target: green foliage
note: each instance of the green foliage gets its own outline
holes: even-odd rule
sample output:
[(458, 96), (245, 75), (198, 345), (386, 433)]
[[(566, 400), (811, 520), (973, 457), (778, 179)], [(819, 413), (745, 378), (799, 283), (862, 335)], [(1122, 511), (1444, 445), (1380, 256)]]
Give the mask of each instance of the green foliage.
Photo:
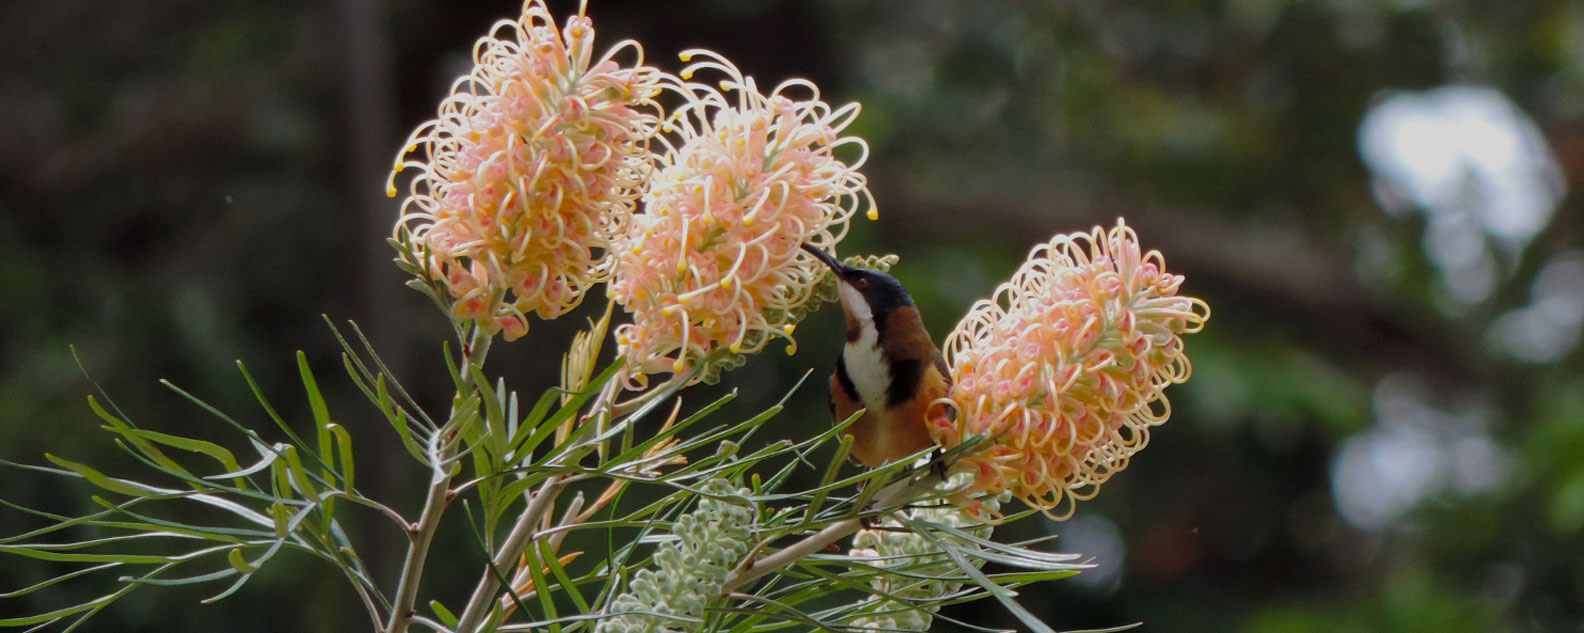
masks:
[[(303, 382), (321, 432), (317, 450), (292, 434), (291, 443), (272, 443), (204, 401), (166, 382), (168, 387), (239, 433), (258, 458), (244, 466), (230, 450), (212, 442), (141, 429), (104, 394), (88, 400), (119, 448), (150, 471), (142, 478), (113, 477), (80, 463), (48, 454), (56, 468), (4, 462), (11, 467), (84, 481), (109, 495), (92, 497), (103, 510), (74, 517), (55, 515), (9, 503), (5, 505), (51, 521), (44, 527), (0, 540), (0, 552), (47, 561), (89, 564), (48, 582), (6, 595), (18, 597), (67, 578), (93, 574), (117, 574), (117, 590), (46, 614), (0, 620), (0, 625), (23, 626), (69, 621), (68, 631), (138, 587), (224, 583), (206, 602), (218, 601), (240, 590), (264, 564), (283, 551), (295, 551), (329, 562), (347, 576), (371, 616), (377, 611), (375, 585), (342, 527), (335, 502), (338, 498), (400, 518), (386, 507), (361, 495), (353, 487), (352, 441), (344, 429), (330, 421), (311, 371), (302, 363)], [(261, 392), (255, 392), (267, 412), (289, 432)], [(162, 447), (209, 460), (176, 459)], [(195, 522), (199, 506), (213, 516), (212, 522)]]
[[(620, 357), (595, 374), (593, 364), (567, 363), (567, 380), (582, 389), (551, 388), (524, 411), (515, 392), (481, 371), (490, 338), (478, 334), (446, 363), (456, 394), (445, 417), (420, 408), (355, 326), (332, 330), (342, 345), (345, 374), (390, 427), (408, 456), (428, 474), (429, 501), (416, 521), (358, 490), (354, 439), (334, 414), (304, 353), (296, 357), (310, 435), (281, 415), (245, 367), (237, 366), (262, 411), (285, 441), (274, 442), (203, 399), (166, 382), (167, 387), (231, 431), (255, 456), (243, 458), (220, 443), (141, 428), (103, 393), (88, 400), (119, 448), (143, 466), (140, 474), (123, 477), (50, 454), (51, 467), (4, 462), (7, 467), (75, 480), (98, 491), (95, 512), (71, 517), (5, 504), (44, 520), (46, 526), (0, 540), (0, 554), (73, 565), (71, 570), (0, 597), (15, 598), (96, 576), (114, 579), (108, 592), (49, 612), (0, 620), (0, 625), (73, 629), (141, 586), (214, 585), (208, 603), (231, 597), (280, 553), (291, 552), (324, 562), (348, 581), (375, 630), (401, 631), (411, 622), (442, 630), (582, 630), (602, 622), (600, 630), (771, 631), (793, 624), (831, 630), (869, 629), (855, 615), (875, 612), (868, 596), (878, 587), (916, 586), (922, 577), (941, 591), (879, 591), (896, 610), (935, 613), (941, 606), (992, 596), (1038, 630), (1050, 630), (1011, 599), (1011, 587), (1075, 574), (1074, 558), (986, 540), (988, 525), (965, 530), (962, 516), (907, 510), (918, 503), (947, 508), (963, 500), (962, 485), (941, 485), (935, 466), (904, 461), (845, 477), (838, 475), (850, 448), (840, 424), (803, 441), (779, 441), (746, 453), (740, 448), (785, 408), (786, 400), (737, 423), (716, 423), (717, 412), (735, 397), (730, 392), (683, 418), (675, 408), (660, 430), (640, 435), (637, 428), (687, 381), (672, 381), (621, 404), (614, 400)], [(465, 609), (429, 600), (431, 619), (413, 612), (425, 559), (439, 528), (440, 511), (457, 499), (464, 499), (479, 551), (491, 560)], [(371, 510), (411, 540), (402, 577), (393, 590), (371, 575), (345, 525), (351, 508)], [(909, 533), (924, 562), (900, 566), (823, 553), (823, 549), (867, 524), (881, 522)], [(610, 545), (604, 554), (561, 553), (568, 538), (587, 532)], [(580, 482), (605, 482), (605, 491), (592, 501), (576, 493), (552, 519), (560, 494)], [(599, 339), (609, 321), (600, 321), (581, 343)], [(818, 484), (801, 490), (792, 483), (817, 473)], [(987, 573), (979, 569), (988, 561), (1017, 571)], [(945, 460), (975, 444), (971, 441), (937, 458)]]

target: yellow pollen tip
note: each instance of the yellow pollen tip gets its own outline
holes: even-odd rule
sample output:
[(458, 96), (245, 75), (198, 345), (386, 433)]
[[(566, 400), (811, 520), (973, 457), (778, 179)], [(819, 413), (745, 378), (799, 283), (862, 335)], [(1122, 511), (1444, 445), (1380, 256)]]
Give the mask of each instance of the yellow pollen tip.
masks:
[(685, 366), (684, 362), (679, 358), (672, 364), (672, 368), (673, 372), (680, 373)]
[(742, 348), (740, 342), (733, 342), (729, 347), (729, 351), (734, 354), (740, 353)]
[(788, 345), (785, 349), (786, 355), (791, 356), (795, 355), (797, 351), (797, 345), (794, 343)]
[(869, 220), (874, 221), (878, 220), (879, 215), (876, 209), (870, 209), (866, 214), (866, 216)]
[(753, 222), (753, 219), (749, 217), (745, 217), (742, 221), (742, 225), (745, 227), (751, 226)]
[[(690, 80), (693, 75), (692, 71), (683, 71), (680, 75), (681, 78), (685, 80)], [(688, 61), (688, 57), (684, 57), (682, 61)]]
[(679, 59), (684, 62), (688, 62), (692, 60), (693, 55), (690, 53), (679, 53)]
[(790, 335), (794, 332), (796, 328), (796, 324), (790, 324), (790, 323), (783, 326), (782, 328), (785, 334)]
[(392, 198), (397, 197), (398, 191), (394, 183), (387, 184), (385, 192), (386, 196)]
[(680, 310), (679, 306), (674, 305), (672, 306), (668, 306), (662, 309), (662, 313), (667, 316), (671, 316), (676, 314)]
[(721, 280), (720, 285), (721, 289), (730, 289), (734, 285), (735, 281), (734, 276), (727, 276)]

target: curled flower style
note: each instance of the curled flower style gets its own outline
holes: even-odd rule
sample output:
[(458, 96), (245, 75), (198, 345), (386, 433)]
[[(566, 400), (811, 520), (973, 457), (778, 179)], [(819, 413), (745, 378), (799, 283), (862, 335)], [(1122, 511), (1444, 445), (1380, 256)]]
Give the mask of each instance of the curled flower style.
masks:
[[(667, 120), (667, 135), (658, 137), (666, 147), (644, 199), (644, 208), (618, 243), (611, 294), (632, 316), (633, 322), (616, 329), (617, 340), (637, 377), (668, 371), (680, 376), (717, 352), (739, 355), (760, 351), (775, 337), (787, 338), (792, 352), (795, 309), (807, 302), (826, 268), (799, 246), (805, 242), (829, 251), (845, 235), (850, 218), (862, 207), (874, 218), (874, 204), (859, 168), (867, 156), (867, 145), (859, 138), (840, 135), (860, 111), (856, 102), (834, 109), (820, 100), (817, 88), (805, 80), (788, 80), (766, 94), (725, 59), (707, 51), (689, 51), (682, 58), (703, 58), (684, 69), (675, 87), (685, 100)], [(697, 83), (682, 83), (700, 71), (723, 75), (718, 87)], [(835, 156), (844, 145), (856, 147), (856, 158), (848, 162)]]
[[(410, 167), (418, 169), (394, 232), (403, 268), (433, 283), (457, 320), (472, 320), (491, 333), (502, 330), (509, 341), (526, 332), (528, 312), (552, 319), (576, 306), (590, 287), (610, 277), (609, 240), (624, 231), (650, 168), (648, 143), (662, 125), (658, 97), (661, 72), (642, 64), (642, 48), (630, 39), (593, 58), (593, 23), (584, 15), (571, 16), (559, 32), (542, 0), (528, 0), (518, 21), (502, 20), (475, 46), (473, 71), (457, 81), (440, 106), (437, 118), (416, 128), (397, 160), (396, 173)], [(622, 66), (614, 57), (628, 48), (638, 57), (632, 66)], [(422, 147), (425, 161), (407, 158)], [(397, 194), (394, 172), (386, 193)]]
[(1164, 423), (1171, 412), (1164, 388), (1187, 380), (1192, 370), (1180, 335), (1201, 330), (1210, 310), (1200, 299), (1177, 295), (1184, 277), (1167, 273), (1159, 251), (1142, 252), (1135, 233), (1120, 221), (1113, 229), (1061, 235), (1035, 249), (1009, 282), (999, 286), (992, 300), (979, 300), (948, 337), (943, 351), (955, 378), (953, 389), (929, 422), (931, 434), (948, 449), (974, 435), (987, 434), (989, 440), (957, 462), (975, 473), (975, 488), (993, 492), (1007, 490), (1055, 518), (1070, 516), (1075, 501), (1092, 497), (1109, 477), (1125, 468), (1130, 457), (1146, 445), (1151, 427)]

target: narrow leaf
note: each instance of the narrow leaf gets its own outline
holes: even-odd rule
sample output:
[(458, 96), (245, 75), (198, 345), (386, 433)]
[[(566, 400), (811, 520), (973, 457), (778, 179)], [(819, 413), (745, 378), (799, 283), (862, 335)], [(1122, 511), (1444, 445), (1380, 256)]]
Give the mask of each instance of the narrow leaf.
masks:
[(77, 577), (120, 566), (120, 563), (106, 563), (76, 570), (56, 576), (30, 586), (8, 592), (0, 592), (0, 599), (8, 599), (22, 596)]
[(137, 497), (147, 497), (169, 495), (178, 491), (156, 488), (117, 478), (110, 477), (86, 465), (70, 461), (46, 452), (45, 458), (56, 464), (74, 472), (96, 486), (110, 491)]
[(339, 424), (332, 423), (326, 426), (335, 441), (344, 490), (353, 490), (355, 470), (353, 455), (352, 439), (348, 431)]
[(422, 448), (412, 435), (408, 422), (410, 416), (394, 402), (389, 392), (384, 375), (380, 374), (376, 381), (376, 395), (378, 405), (401, 440), (404, 447), (421, 463), (427, 464)]
[(151, 460), (168, 469), (175, 471), (186, 472), (180, 465), (154, 446), (131, 433), (136, 429), (119, 417), (112, 414), (103, 408), (94, 396), (90, 395), (88, 401), (91, 410), (107, 423), (106, 429), (126, 437), (131, 444)]
[[(561, 629), (560, 624), (554, 621), (558, 616), (554, 600), (551, 595), (550, 587), (544, 572), (544, 563), (535, 547), (529, 547), (524, 550), (525, 564), (532, 578), (537, 596), (547, 618), (553, 619), (549, 629), (553, 633), (559, 633)], [(513, 591), (508, 586), (507, 591)]]
[(52, 623), (81, 612), (96, 610), (114, 601), (132, 590), (135, 586), (129, 585), (117, 591), (107, 594), (86, 602), (53, 611), (30, 616), (11, 618), (0, 618), (0, 626), (13, 627)]
[(566, 594), (570, 597), (581, 613), (587, 613), (592, 610), (568, 575), (564, 566), (579, 557), (582, 552), (574, 552), (558, 558), (549, 543), (542, 539), (537, 542), (541, 554), (540, 558), (556, 578)]
[(168, 562), (168, 557), (148, 555), (122, 554), (96, 554), (46, 551), (18, 545), (0, 545), (0, 552), (10, 553), (34, 559), (57, 562), (108, 563), (137, 564), (159, 564)]
[(437, 600), (431, 600), (429, 603), (430, 608), (445, 626), (452, 629), (456, 628), (459, 622), (459, 618)]
[(330, 418), (327, 405), (309, 365), (305, 353), (300, 350), (295, 353), (300, 376), (306, 393), (308, 397), (312, 415), (317, 427), (321, 427), (330, 422)]
[(123, 582), (161, 586), (176, 586), (198, 584), (212, 582), (233, 576), (239, 573), (237, 569), (227, 568), (207, 573), (191, 576), (176, 578), (121, 578)]
[[(219, 445), (212, 442), (141, 429), (129, 429), (124, 434), (130, 442), (134, 437), (147, 440), (182, 450), (203, 454), (210, 457), (218, 462), (229, 471), (241, 470), (239, 464), (232, 452)], [(235, 477), (233, 483), (238, 488), (247, 488), (246, 482), (239, 477)]]
[(236, 592), (253, 577), (251, 574), (241, 574), (237, 580), (224, 590), (212, 596), (200, 600), (200, 604), (212, 604), (232, 595)]
[(227, 560), (235, 571), (245, 574), (250, 574), (257, 571), (257, 567), (247, 562), (243, 555), (241, 546), (230, 550), (227, 555)]
[(988, 592), (1022, 623), (1035, 633), (1058, 633), (1051, 628), (1014, 600), (1012, 591), (998, 584), (986, 575), (977, 567), (964, 559), (955, 547), (936, 540), (936, 542), (954, 563), (977, 584)]

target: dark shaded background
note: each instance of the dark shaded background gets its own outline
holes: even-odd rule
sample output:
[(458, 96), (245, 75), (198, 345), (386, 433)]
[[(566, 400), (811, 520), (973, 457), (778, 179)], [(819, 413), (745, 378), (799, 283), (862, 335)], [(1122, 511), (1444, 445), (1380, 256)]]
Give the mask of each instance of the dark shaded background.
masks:
[[(1187, 341), (1197, 375), (1170, 392), (1176, 413), (1130, 468), (1063, 525), (1027, 520), (1006, 537), (1061, 533), (1060, 547), (1097, 556), (1102, 567), (1081, 577), (1026, 589), (1022, 600), (1059, 630), (1146, 621), (1146, 630), (1275, 633), (1375, 631), (1584, 631), (1584, 386), (1576, 344), (1584, 311), (1579, 184), (1584, 175), (1584, 7), (1563, 0), (1018, 2), (592, 0), (600, 46), (637, 37), (655, 62), (675, 70), (674, 52), (697, 45), (720, 51), (766, 85), (794, 75), (816, 80), (833, 102), (860, 100), (880, 221), (857, 220), (846, 252), (893, 252), (938, 339), (1041, 239), (1125, 217), (1215, 311), (1207, 331)], [(444, 324), (398, 274), (383, 243), (398, 203), (383, 197), (385, 173), (407, 130), (429, 117), (489, 23), (517, 12), (515, 2), (163, 0), (104, 4), (9, 0), (0, 10), (0, 457), (38, 463), (45, 449), (115, 471), (127, 467), (82, 401), (91, 388), (66, 348), (75, 344), (88, 370), (143, 426), (236, 441), (154, 381), (166, 377), (251, 422), (263, 423), (231, 361), (244, 358), (285, 411), (306, 418), (290, 353), (304, 348), (339, 401), (337, 418), (359, 434), (360, 468), (395, 507), (416, 512), (421, 479), (371, 411), (352, 398), (321, 316), (361, 322), (402, 372), (438, 403), (446, 387), (438, 366)], [(88, 631), (344, 631), (364, 626), (351, 596), (330, 568), (287, 558), (220, 606), (196, 606), (200, 591), (147, 590), (105, 613)], [(1468, 104), (1471, 93), (1511, 104), (1393, 145), (1422, 164), (1450, 165), (1426, 195), (1411, 175), (1360, 158), (1360, 126), (1385, 102), (1420, 104), (1418, 124)], [(727, 377), (743, 391), (735, 416), (767, 405), (809, 367), (825, 372), (838, 344), (830, 311), (799, 330), (802, 351), (790, 358), (772, 350)], [(543, 325), (492, 355), (491, 368), (530, 394), (550, 384), (573, 318)], [(87, 490), (10, 472), (0, 478), (0, 497), (64, 510), (85, 508)], [(1494, 176), (1479, 161), (1496, 150), (1457, 139), (1514, 120), (1539, 134)], [(441, 556), (425, 593), (455, 604), (469, 588), (479, 557), (463, 549)], [(360, 538), (373, 568), (393, 585), (401, 537), (371, 520)], [(807, 389), (783, 419), (792, 438), (824, 423), (822, 394)], [(0, 602), (0, 617), (61, 606), (77, 589)], [(18, 558), (0, 558), (0, 592), (49, 572)], [(1014, 624), (988, 603), (956, 614), (999, 627)], [(1503, 221), (1538, 207), (1544, 213), (1516, 230)], [(4, 511), (0, 532), (15, 533), (27, 522)]]

